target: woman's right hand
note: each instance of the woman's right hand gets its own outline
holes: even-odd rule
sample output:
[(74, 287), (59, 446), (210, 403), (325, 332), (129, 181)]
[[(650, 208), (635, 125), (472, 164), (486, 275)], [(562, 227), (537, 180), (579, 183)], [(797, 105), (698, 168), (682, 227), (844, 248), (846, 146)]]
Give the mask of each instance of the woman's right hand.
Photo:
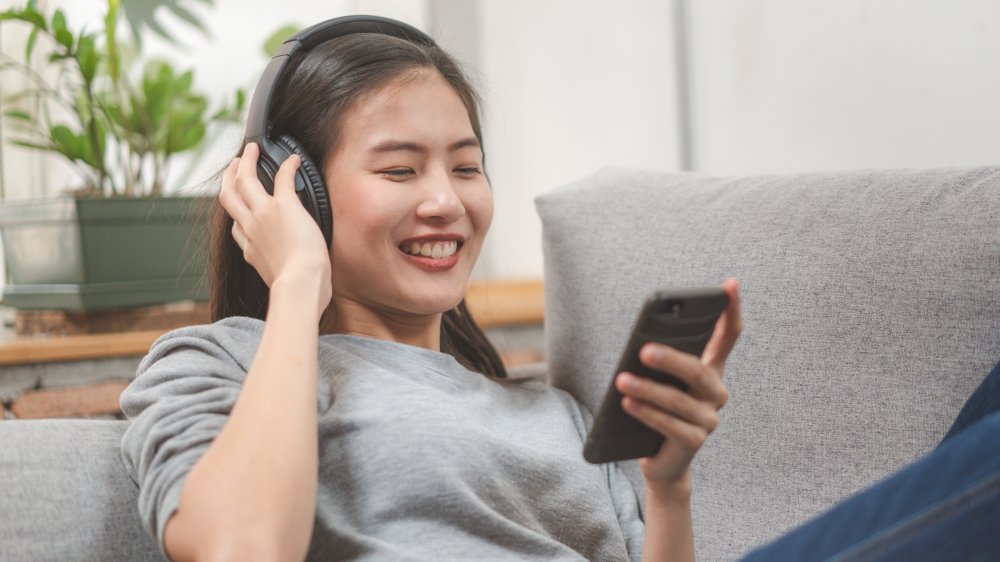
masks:
[(294, 284), (305, 279), (319, 280), (319, 312), (324, 311), (332, 296), (330, 254), (323, 235), (318, 226), (295, 194), (294, 177), (300, 163), (300, 157), (294, 154), (281, 164), (275, 178), (274, 196), (269, 195), (259, 181), (256, 171), (259, 149), (255, 143), (248, 143), (241, 157), (235, 158), (225, 171), (219, 197), (221, 205), (234, 220), (232, 236), (243, 252), (244, 259), (255, 268), (271, 289), (280, 278)]

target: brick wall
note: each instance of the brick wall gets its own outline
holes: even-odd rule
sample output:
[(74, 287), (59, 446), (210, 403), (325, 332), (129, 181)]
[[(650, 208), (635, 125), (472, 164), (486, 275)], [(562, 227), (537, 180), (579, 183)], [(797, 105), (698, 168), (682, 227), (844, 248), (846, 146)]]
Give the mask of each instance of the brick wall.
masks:
[(0, 367), (0, 401), (3, 405), (5, 418), (30, 419), (64, 417), (88, 417), (111, 418), (119, 417), (118, 396), (134, 376), (140, 357), (125, 357), (95, 360), (9, 365)]

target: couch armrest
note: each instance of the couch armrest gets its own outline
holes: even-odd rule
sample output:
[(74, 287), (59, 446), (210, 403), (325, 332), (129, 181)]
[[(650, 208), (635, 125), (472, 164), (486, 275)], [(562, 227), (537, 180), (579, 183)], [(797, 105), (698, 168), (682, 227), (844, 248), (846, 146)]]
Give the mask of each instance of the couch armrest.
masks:
[(120, 453), (120, 439), (128, 423), (124, 421), (68, 420), (0, 420), (0, 543), (4, 560), (164, 560), (152, 538), (144, 531), (137, 509), (138, 489), (125, 470)]

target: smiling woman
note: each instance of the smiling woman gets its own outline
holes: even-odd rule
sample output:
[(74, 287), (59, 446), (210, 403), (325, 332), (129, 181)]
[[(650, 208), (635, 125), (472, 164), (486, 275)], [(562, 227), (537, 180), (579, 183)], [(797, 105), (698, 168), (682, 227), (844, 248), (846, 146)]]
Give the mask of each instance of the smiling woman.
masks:
[[(362, 17), (326, 21), (293, 37), (266, 70), (251, 107), (245, 145), (223, 174), (213, 245), (213, 324), (174, 331), (156, 342), (120, 402), (131, 422), (122, 443), (126, 467), (140, 486), (139, 512), (172, 559), (351, 559), (638, 560), (646, 549), (652, 559), (690, 559), (693, 549), (690, 526), (690, 463), (725, 400), (720, 374), (740, 329), (737, 284), (726, 283), (731, 304), (709, 345), (710, 363), (687, 355), (646, 353), (646, 366), (691, 381), (690, 396), (655, 382), (621, 390), (642, 407), (636, 416), (670, 439), (643, 467), (649, 508), (644, 522), (636, 491), (615, 464), (589, 465), (579, 455), (590, 417), (571, 396), (536, 380), (509, 382), (496, 351), (464, 308), (469, 279), (493, 217), (493, 192), (486, 177), (477, 96), (453, 60), (422, 33), (389, 19)], [(257, 96), (272, 101), (262, 114)]]
[[(460, 363), (487, 374), (503, 377), (506, 371), (497, 353), (467, 312), (462, 296), (492, 218), (492, 196), (483, 171), (478, 97), (453, 60), (441, 51), (425, 52), (408, 40), (383, 35), (358, 33), (332, 39), (291, 60), (283, 74), (289, 78), (276, 86), (271, 112), (271, 138), (294, 133), (304, 155), (318, 155), (334, 225), (330, 258), (339, 265), (333, 269), (333, 300), (322, 320), (322, 333), (365, 332), (356, 325), (362, 323), (391, 339), (415, 337), (456, 357)], [(230, 235), (234, 219), (220, 206), (216, 215), (213, 246), (213, 321), (235, 315), (265, 319), (270, 289)], [(419, 314), (426, 320), (443, 310), (442, 330), (416, 331), (411, 325)], [(393, 317), (403, 319), (406, 334), (389, 335), (387, 327)], [(456, 252), (446, 258), (433, 258), (436, 245), (444, 255), (446, 242), (456, 244)], [(415, 257), (426, 247), (430, 256)], [(421, 244), (417, 252), (411, 251), (414, 242)], [(403, 266), (417, 269), (403, 274)], [(388, 284), (396, 287), (383, 296)]]

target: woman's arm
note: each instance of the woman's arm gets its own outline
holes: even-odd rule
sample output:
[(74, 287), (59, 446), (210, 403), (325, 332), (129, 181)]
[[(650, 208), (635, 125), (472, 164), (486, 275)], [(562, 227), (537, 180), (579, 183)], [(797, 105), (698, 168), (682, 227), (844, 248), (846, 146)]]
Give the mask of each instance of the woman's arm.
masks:
[(166, 524), (163, 538), (168, 555), (175, 560), (300, 560), (306, 556), (314, 522), (318, 465), (317, 420), (317, 372), (318, 322), (330, 298), (330, 264), (323, 237), (292, 191), (292, 179), (299, 160), (291, 158), (279, 169), (274, 198), (267, 195), (256, 179), (256, 145), (249, 145), (243, 156), (227, 169), (219, 199), (236, 222), (232, 233), (248, 259), (271, 288), (264, 331), (252, 365), (225, 426), (188, 475), (182, 490), (179, 508)]
[(616, 385), (624, 396), (622, 404), (625, 410), (666, 438), (655, 456), (642, 459), (639, 464), (644, 476), (647, 501), (643, 561), (691, 561), (695, 560), (691, 508), (692, 481), (690, 467), (696, 453), (719, 423), (718, 412), (728, 400), (728, 391), (721, 381), (726, 361), (742, 330), (738, 284), (735, 279), (728, 279), (723, 287), (729, 297), (729, 305), (717, 324), (701, 358), (658, 344), (647, 344), (640, 351), (640, 360), (649, 367), (675, 376), (689, 385), (686, 392), (675, 387), (625, 373), (618, 375)]

